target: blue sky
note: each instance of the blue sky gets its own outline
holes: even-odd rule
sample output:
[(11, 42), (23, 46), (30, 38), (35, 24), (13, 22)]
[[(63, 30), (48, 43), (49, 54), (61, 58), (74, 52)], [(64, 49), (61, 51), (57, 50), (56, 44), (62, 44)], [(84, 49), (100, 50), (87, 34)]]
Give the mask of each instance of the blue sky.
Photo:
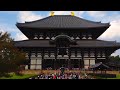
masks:
[[(0, 11), (0, 31), (5, 32), (6, 32), (6, 31), (10, 33), (12, 38), (14, 38), (16, 41), (21, 40), (27, 39), (15, 25), (18, 22), (24, 23), (26, 21), (32, 21), (36, 20), (49, 16), (51, 11)], [(103, 23), (108, 23), (108, 21), (111, 25), (110, 28), (107, 29), (104, 34), (101, 35), (98, 39), (106, 40), (111, 41), (115, 41), (120, 42), (120, 11), (74, 11), (76, 17), (77, 16), (88, 20), (95, 21), (101, 21)], [(55, 13), (55, 15), (68, 15), (72, 12), (70, 11), (54, 11)], [(115, 51), (112, 55), (120, 55), (120, 48), (119, 50)]]

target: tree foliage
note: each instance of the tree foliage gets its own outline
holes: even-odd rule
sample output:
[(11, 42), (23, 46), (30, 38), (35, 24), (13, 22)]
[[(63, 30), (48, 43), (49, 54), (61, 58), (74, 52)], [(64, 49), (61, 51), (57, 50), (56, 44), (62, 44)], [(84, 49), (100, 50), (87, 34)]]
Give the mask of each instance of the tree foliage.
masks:
[(109, 57), (110, 62), (117, 63), (119, 63), (120, 62), (120, 58), (118, 54), (117, 56), (110, 56), (110, 59)]
[(109, 61), (107, 62), (107, 66), (108, 65), (112, 68), (116, 70), (120, 69), (120, 56), (118, 55), (116, 56), (111, 56), (109, 57)]
[(0, 35), (0, 74), (12, 72), (16, 72), (20, 70), (20, 65), (23, 65), (25, 60), (25, 54), (17, 49), (17, 48), (14, 47), (14, 42), (13, 44), (14, 40), (10, 37), (10, 34), (6, 32), (4, 33), (1, 32)]

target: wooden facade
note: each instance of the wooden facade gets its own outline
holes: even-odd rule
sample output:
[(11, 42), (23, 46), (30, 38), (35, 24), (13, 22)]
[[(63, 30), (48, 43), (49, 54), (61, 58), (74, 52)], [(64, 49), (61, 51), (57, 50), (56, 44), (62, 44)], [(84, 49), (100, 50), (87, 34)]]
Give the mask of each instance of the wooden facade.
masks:
[(95, 63), (101, 62), (105, 63), (109, 60), (109, 56), (116, 50), (120, 48), (120, 43), (118, 43), (114, 41), (104, 41), (96, 39), (110, 26), (108, 23), (104, 24), (99, 22), (96, 22), (85, 20), (75, 16), (65, 15), (57, 15), (55, 16), (50, 16), (44, 19), (39, 20), (37, 21), (22, 23), (17, 23), (16, 25), (28, 38), (28, 40), (18, 41), (15, 42), (15, 46), (27, 53), (26, 54), (26, 58), (30, 60), (29, 61), (28, 65), (26, 65), (25, 69), (46, 69), (51, 67), (53, 69), (58, 69), (62, 66), (69, 69), (81, 69), (83, 68), (88, 69), (91, 65), (95, 65)]

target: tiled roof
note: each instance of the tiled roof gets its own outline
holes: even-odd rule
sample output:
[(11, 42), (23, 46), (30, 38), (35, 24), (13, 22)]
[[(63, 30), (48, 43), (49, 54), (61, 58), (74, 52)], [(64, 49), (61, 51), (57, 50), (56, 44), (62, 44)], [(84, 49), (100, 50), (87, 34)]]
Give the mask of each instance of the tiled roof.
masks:
[(110, 67), (106, 65), (101, 62), (99, 63), (97, 63), (89, 68), (93, 69), (108, 69)]
[[(120, 43), (116, 43), (115, 41), (109, 41), (95, 40), (78, 40), (76, 41), (77, 45), (71, 45), (71, 47), (120, 47)], [(18, 47), (55, 47), (55, 45), (54, 44), (50, 44), (49, 40), (24, 40), (22, 41), (15, 41), (15, 46)]]
[(84, 19), (81, 18), (76, 16), (66, 15), (54, 15), (56, 16), (51, 16), (38, 20), (30, 22), (20, 23), (15, 24), (18, 26), (16, 27), (20, 27), (33, 28), (74, 28), (78, 29), (83, 28), (89, 28), (104, 27), (108, 27), (110, 26), (109, 23), (104, 23), (91, 21)]

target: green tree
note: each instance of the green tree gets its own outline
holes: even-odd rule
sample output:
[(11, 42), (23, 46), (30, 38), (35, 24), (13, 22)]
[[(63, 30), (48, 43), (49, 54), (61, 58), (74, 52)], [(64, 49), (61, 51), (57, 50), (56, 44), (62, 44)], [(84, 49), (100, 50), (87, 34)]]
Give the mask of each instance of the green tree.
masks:
[(2, 75), (6, 74), (10, 72), (19, 72), (20, 70), (20, 66), (24, 64), (25, 60), (25, 54), (17, 49), (17, 48), (14, 47), (14, 42), (13, 44), (14, 40), (10, 37), (10, 34), (6, 32), (4, 33), (1, 32), (0, 35), (0, 75)]
[(110, 56), (109, 60), (108, 65), (113, 66), (114, 69), (118, 70), (120, 67), (120, 59), (119, 55), (115, 56)]

